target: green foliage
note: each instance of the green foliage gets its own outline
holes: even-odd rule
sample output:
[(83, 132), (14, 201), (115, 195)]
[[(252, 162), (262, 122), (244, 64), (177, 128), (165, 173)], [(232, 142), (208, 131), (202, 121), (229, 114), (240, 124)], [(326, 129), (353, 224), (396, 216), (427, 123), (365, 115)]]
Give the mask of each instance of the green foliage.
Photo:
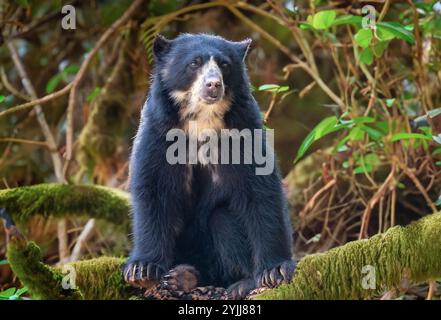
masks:
[(29, 290), (28, 289), (27, 287), (24, 287), (19, 289), (15, 288), (10, 288), (0, 292), (0, 300), (22, 300), (21, 295), (22, 295)]
[(115, 223), (126, 229), (128, 214), (130, 210), (129, 195), (121, 190), (92, 185), (43, 184), (16, 188), (0, 190), (0, 207), (5, 208), (16, 223), (24, 223), (31, 217), (35, 215), (62, 217), (69, 216), (84, 216), (93, 217)]
[(296, 157), (294, 162), (297, 162), (302, 157), (303, 157), (313, 143), (318, 140), (328, 135), (329, 134), (337, 131), (347, 127), (347, 125), (343, 124), (338, 124), (338, 120), (336, 116), (331, 116), (322, 120), (307, 136), (302, 143), (299, 149)]
[(356, 33), (354, 38), (357, 44), (363, 48), (367, 48), (370, 44), (373, 38), (372, 30), (370, 29), (361, 29)]
[(326, 29), (333, 25), (331, 24), (335, 21), (336, 15), (336, 11), (334, 10), (324, 10), (326, 11), (321, 11), (316, 13), (312, 18), (312, 25), (315, 29), (319, 30), (322, 29)]
[(4, 95), (0, 95), (0, 103), (4, 102), (6, 98)]
[[(382, 33), (388, 35), (392, 35), (397, 38), (405, 41), (411, 44), (415, 44), (415, 39), (413, 33), (407, 29), (401, 24), (398, 22), (379, 22), (378, 24), (377, 22), (377, 27), (381, 34)], [(393, 39), (393, 37), (389, 36), (389, 40)]]
[(289, 86), (282, 86), (275, 84), (266, 84), (259, 86), (257, 90), (260, 91), (265, 91), (274, 93), (278, 93), (285, 92), (289, 90)]
[(360, 61), (365, 64), (370, 65), (372, 64), (373, 60), (373, 52), (371, 48), (366, 48), (360, 53), (359, 57)]
[(79, 69), (78, 65), (73, 64), (66, 67), (58, 73), (49, 79), (49, 80), (46, 85), (46, 93), (48, 94), (53, 92), (62, 81), (68, 82), (68, 77), (69, 75), (73, 75), (77, 73)]
[(392, 142), (403, 140), (416, 139), (428, 140), (432, 140), (432, 138), (433, 137), (422, 134), (416, 133), (409, 133), (401, 132), (393, 135), (391, 139)]
[(91, 102), (101, 93), (102, 89), (101, 87), (96, 87), (87, 95), (86, 100), (86, 101), (90, 103)]

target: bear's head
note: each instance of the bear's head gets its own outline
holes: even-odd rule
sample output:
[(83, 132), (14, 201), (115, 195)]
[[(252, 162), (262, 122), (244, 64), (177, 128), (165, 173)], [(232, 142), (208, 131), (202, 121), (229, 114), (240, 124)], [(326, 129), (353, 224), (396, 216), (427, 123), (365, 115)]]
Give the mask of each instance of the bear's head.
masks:
[(229, 109), (232, 102), (245, 92), (249, 92), (249, 88), (244, 61), (251, 43), (250, 39), (239, 42), (228, 41), (221, 37), (203, 34), (183, 34), (171, 41), (161, 36), (157, 36), (154, 42), (153, 51), (155, 60), (156, 78), (161, 82), (161, 87), (178, 108), (182, 119), (196, 120), (208, 127), (215, 127), (221, 125), (215, 121), (221, 119)]

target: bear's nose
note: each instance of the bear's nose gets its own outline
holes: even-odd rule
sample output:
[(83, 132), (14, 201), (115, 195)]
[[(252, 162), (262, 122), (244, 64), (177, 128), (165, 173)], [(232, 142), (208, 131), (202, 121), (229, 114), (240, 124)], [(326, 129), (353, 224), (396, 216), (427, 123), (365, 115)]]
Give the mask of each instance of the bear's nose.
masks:
[(205, 84), (208, 89), (217, 89), (221, 87), (221, 83), (220, 79), (216, 78), (209, 78), (211, 79), (207, 79)]

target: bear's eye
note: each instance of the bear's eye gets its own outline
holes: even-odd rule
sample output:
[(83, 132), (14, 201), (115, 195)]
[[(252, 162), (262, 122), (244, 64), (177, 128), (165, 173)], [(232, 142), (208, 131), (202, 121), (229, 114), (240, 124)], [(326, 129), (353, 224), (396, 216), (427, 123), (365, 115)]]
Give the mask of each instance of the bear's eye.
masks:
[(200, 67), (202, 63), (202, 59), (199, 57), (197, 58), (196, 58), (190, 63), (190, 67), (193, 69), (196, 69)]
[(229, 68), (229, 63), (227, 62), (222, 62), (221, 64), (221, 68), (224, 70), (228, 70)]

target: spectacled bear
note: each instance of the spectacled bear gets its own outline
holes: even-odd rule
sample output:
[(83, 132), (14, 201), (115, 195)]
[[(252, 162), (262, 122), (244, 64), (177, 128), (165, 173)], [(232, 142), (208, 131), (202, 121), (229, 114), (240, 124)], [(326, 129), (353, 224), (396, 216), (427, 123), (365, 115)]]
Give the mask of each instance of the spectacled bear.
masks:
[(233, 42), (218, 36), (202, 34), (183, 34), (171, 41), (161, 36), (156, 37), (153, 46), (155, 68), (150, 92), (141, 112), (141, 118), (131, 154), (129, 186), (133, 205), (133, 248), (124, 269), (125, 280), (135, 286), (146, 286), (153, 280), (161, 280), (172, 288), (189, 291), (198, 285), (213, 285), (227, 288), (231, 299), (243, 299), (249, 291), (257, 287), (274, 287), (291, 279), (295, 268), (291, 252), (292, 234), (286, 202), (282, 189), (281, 180), (277, 169), (266, 175), (256, 175), (254, 161), (250, 164), (170, 164), (166, 159), (167, 149), (171, 143), (166, 138), (168, 132), (176, 127), (187, 131), (189, 121), (196, 121), (198, 128), (223, 129), (262, 129), (262, 122), (258, 105), (252, 95), (244, 61), (251, 41)]

